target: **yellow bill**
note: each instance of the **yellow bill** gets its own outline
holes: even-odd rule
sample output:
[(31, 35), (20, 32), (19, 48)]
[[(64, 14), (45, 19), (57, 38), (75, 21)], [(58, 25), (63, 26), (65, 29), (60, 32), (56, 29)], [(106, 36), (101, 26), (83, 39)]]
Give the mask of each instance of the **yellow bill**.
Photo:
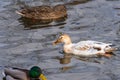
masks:
[(47, 80), (47, 79), (42, 73), (39, 78), (42, 80)]

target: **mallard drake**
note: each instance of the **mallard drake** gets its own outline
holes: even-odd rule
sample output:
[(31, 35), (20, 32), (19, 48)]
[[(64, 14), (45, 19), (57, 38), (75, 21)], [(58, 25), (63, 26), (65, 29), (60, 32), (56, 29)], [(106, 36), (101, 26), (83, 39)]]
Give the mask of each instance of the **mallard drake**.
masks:
[(63, 50), (64, 52), (68, 54), (72, 54), (82, 56), (87, 56), (100, 55), (108, 57), (111, 57), (110, 53), (114, 51), (115, 50), (117, 49), (115, 48), (113, 48), (109, 45), (113, 45), (109, 43), (105, 43), (96, 41), (89, 40), (83, 41), (81, 41), (77, 43), (72, 43), (70, 36), (67, 34), (63, 34), (59, 36), (58, 39), (53, 42), (53, 45), (55, 45), (59, 43), (64, 43)]
[(11, 68), (5, 67), (4, 70), (4, 76), (3, 80), (47, 80), (45, 76), (42, 74), (42, 70), (37, 66), (33, 66), (30, 70), (18, 68), (13, 68), (15, 67)]
[(57, 19), (66, 17), (67, 15), (67, 11), (65, 5), (60, 4), (58, 5), (57, 5), (53, 7), (45, 5), (33, 7), (25, 8), (21, 10), (15, 12), (18, 14), (22, 16), (23, 17), (32, 19), (43, 20)]

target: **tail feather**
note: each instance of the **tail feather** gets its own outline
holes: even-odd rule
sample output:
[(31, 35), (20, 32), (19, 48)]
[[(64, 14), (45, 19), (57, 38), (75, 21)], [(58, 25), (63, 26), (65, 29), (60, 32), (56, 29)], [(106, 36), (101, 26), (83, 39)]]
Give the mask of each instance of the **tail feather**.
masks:
[(16, 11), (16, 13), (22, 16), (26, 16), (24, 14), (19, 11)]
[(6, 77), (6, 75), (4, 71), (2, 71), (3, 78), (4, 77)]
[(110, 49), (106, 49), (105, 52), (112, 52), (118, 49), (116, 48), (108, 48)]

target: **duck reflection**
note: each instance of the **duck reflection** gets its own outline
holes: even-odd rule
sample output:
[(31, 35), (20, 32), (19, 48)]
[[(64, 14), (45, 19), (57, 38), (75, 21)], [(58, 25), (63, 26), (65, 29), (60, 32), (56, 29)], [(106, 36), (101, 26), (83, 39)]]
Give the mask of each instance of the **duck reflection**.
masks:
[(58, 59), (60, 60), (60, 64), (67, 64), (71, 62), (72, 55), (70, 54), (64, 54), (63, 58)]
[(24, 24), (24, 29), (34, 29), (41, 28), (54, 26), (58, 26), (66, 24), (65, 21), (67, 18), (68, 17), (61, 18), (54, 20), (54, 22), (52, 25), (53, 20), (51, 19), (47, 20), (43, 20), (31, 19), (23, 17), (19, 18), (18, 20), (23, 26)]
[(62, 72), (68, 71), (69, 70), (75, 67), (73, 66), (65, 66), (61, 68), (60, 68)]
[(23, 24), (25, 29), (29, 28), (36, 27), (39, 25), (43, 25), (47, 24), (47, 25), (52, 22), (52, 20), (48, 20), (42, 21), (43, 20), (38, 20), (32, 19), (34, 20), (22, 17), (20, 19), (19, 17), (19, 22), (22, 23), (22, 26)]

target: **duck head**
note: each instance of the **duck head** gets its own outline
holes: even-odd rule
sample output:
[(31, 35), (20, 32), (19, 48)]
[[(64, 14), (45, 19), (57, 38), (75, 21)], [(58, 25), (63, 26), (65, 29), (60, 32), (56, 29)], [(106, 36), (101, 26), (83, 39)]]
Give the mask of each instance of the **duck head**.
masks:
[(54, 5), (54, 10), (57, 11), (61, 11), (66, 12), (66, 10), (67, 10), (65, 5), (60, 4), (55, 6)]
[(42, 70), (37, 66), (34, 66), (29, 70), (29, 74), (30, 78), (40, 78), (40, 80), (47, 80), (45, 76), (42, 74)]
[(69, 35), (65, 34), (61, 34), (58, 38), (58, 39), (53, 42), (53, 45), (55, 45), (59, 43), (70, 44), (72, 43)]
[(53, 19), (58, 20), (59, 19), (63, 19), (64, 17), (64, 20), (67, 16), (67, 10), (65, 5), (60, 4), (53, 7), (54, 12), (53, 10), (53, 16), (52, 14)]

